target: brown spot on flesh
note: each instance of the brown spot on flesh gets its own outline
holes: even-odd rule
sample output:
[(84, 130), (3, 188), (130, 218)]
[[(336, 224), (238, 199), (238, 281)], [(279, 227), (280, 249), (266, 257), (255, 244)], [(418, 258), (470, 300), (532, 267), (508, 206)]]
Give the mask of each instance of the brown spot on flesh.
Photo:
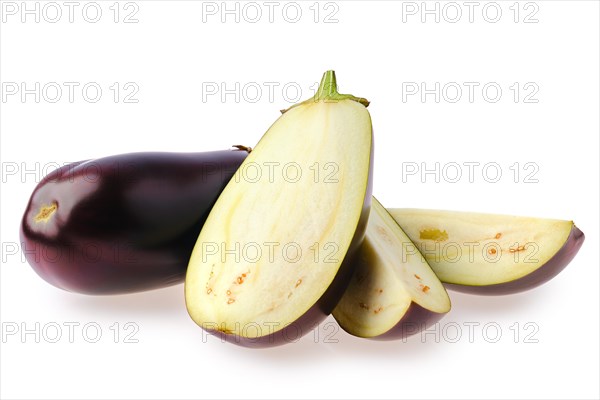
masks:
[(430, 289), (430, 287), (426, 285), (420, 284), (419, 287), (422, 292), (427, 293)]
[(518, 246), (516, 249), (512, 248), (511, 248), (508, 250), (512, 253), (516, 252), (523, 251), (525, 250), (525, 246)]
[(249, 271), (245, 273), (243, 273), (237, 277), (234, 283), (239, 285), (243, 284), (246, 279), (247, 275), (251, 272)]

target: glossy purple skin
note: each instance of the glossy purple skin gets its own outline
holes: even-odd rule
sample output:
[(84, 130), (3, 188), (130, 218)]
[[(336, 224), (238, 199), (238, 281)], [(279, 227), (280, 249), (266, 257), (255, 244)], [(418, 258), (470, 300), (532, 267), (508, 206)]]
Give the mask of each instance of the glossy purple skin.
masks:
[(414, 302), (412, 302), (407, 311), (402, 318), (396, 325), (386, 332), (377, 336), (368, 338), (368, 339), (386, 341), (404, 339), (427, 329), (439, 321), (447, 313), (436, 313), (421, 306)]
[(318, 301), (307, 310), (303, 315), (286, 327), (275, 332), (254, 338), (248, 338), (215, 330), (202, 328), (207, 332), (218, 337), (224, 341), (245, 347), (254, 348), (267, 348), (295, 342), (301, 337), (309, 333), (331, 314), (342, 297), (352, 278), (356, 266), (354, 258), (364, 239), (371, 206), (373, 174), (373, 144), (371, 148), (369, 172), (366, 192), (360, 217), (352, 241), (339, 269), (331, 284)]
[(574, 225), (566, 241), (559, 251), (547, 262), (531, 273), (513, 281), (497, 284), (481, 286), (463, 285), (451, 283), (444, 283), (444, 287), (459, 292), (482, 295), (506, 295), (521, 292), (537, 287), (550, 280), (560, 273), (572, 260), (578, 252), (584, 241), (585, 237), (583, 232)]
[[(183, 281), (190, 255), (203, 223), (218, 196), (248, 153), (241, 149), (199, 153), (131, 153), (75, 163), (56, 170), (43, 179), (34, 190), (23, 217), (20, 232), (23, 252), (33, 269), (46, 281), (65, 290), (94, 295), (127, 293), (163, 287)], [(57, 204), (57, 209), (47, 222), (35, 222), (42, 206)]]

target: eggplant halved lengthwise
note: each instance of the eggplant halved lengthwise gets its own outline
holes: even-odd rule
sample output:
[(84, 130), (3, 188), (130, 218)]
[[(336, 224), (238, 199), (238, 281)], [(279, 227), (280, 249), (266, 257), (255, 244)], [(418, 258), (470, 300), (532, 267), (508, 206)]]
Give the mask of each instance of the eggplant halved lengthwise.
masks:
[(240, 149), (199, 153), (131, 153), (73, 163), (57, 169), (44, 178), (33, 191), (23, 217), (20, 230), (22, 249), (30, 265), (42, 278), (53, 285), (68, 291), (90, 294), (121, 294), (163, 287), (183, 281), (190, 255), (202, 225), (219, 194), (247, 155), (249, 149), (239, 145)]
[(538, 286), (552, 279), (565, 268), (578, 252), (584, 240), (584, 233), (576, 227), (572, 221), (464, 212), (412, 209), (389, 209), (390, 213), (423, 254), (439, 278), (450, 289), (462, 292), (486, 295), (500, 295), (521, 292)]
[(351, 282), (333, 313), (334, 318), (345, 331), (355, 336), (380, 340), (402, 339), (426, 329), (438, 321), (450, 310), (451, 304), (445, 288), (417, 249), (383, 206), (374, 197), (367, 227), (366, 236), (354, 260), (356, 267)]
[(363, 239), (371, 201), (372, 129), (367, 100), (337, 93), (334, 71), (327, 71), (315, 97), (288, 109), (269, 129), (239, 169), (240, 179), (231, 180), (218, 199), (202, 229), (190, 260), (185, 283), (186, 305), (191, 318), (203, 329), (229, 342), (248, 347), (267, 347), (293, 341), (310, 331), (332, 311), (342, 295), (352, 272), (351, 258)]

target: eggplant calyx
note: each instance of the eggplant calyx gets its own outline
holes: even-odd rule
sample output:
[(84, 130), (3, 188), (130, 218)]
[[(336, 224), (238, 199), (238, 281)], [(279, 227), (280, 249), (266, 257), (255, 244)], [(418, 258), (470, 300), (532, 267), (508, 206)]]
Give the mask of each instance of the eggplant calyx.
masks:
[(281, 110), (282, 114), (295, 107), (311, 103), (326, 102), (330, 103), (345, 100), (351, 100), (359, 103), (366, 107), (368, 107), (370, 103), (367, 99), (358, 97), (348, 94), (341, 94), (338, 92), (336, 76), (334, 70), (329, 70), (324, 73), (318, 89), (314, 97), (303, 102), (294, 105), (285, 110)]
[(246, 151), (247, 153), (251, 153), (252, 149), (252, 147), (241, 145), (234, 145), (231, 147), (237, 149), (235, 150)]

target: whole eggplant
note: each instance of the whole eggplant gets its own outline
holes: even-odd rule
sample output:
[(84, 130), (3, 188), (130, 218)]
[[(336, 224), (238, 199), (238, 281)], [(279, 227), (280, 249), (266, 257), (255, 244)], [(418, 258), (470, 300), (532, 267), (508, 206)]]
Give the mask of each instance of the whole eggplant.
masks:
[(126, 154), (73, 163), (53, 171), (38, 184), (30, 199), (23, 217), (20, 230), (22, 250), (28, 262), (43, 279), (55, 286), (69, 291), (95, 295), (127, 293), (163, 287), (184, 281), (189, 258), (202, 226), (218, 196), (251, 149), (241, 145), (233, 150), (217, 151), (200, 153), (167, 153), (155, 152)]

